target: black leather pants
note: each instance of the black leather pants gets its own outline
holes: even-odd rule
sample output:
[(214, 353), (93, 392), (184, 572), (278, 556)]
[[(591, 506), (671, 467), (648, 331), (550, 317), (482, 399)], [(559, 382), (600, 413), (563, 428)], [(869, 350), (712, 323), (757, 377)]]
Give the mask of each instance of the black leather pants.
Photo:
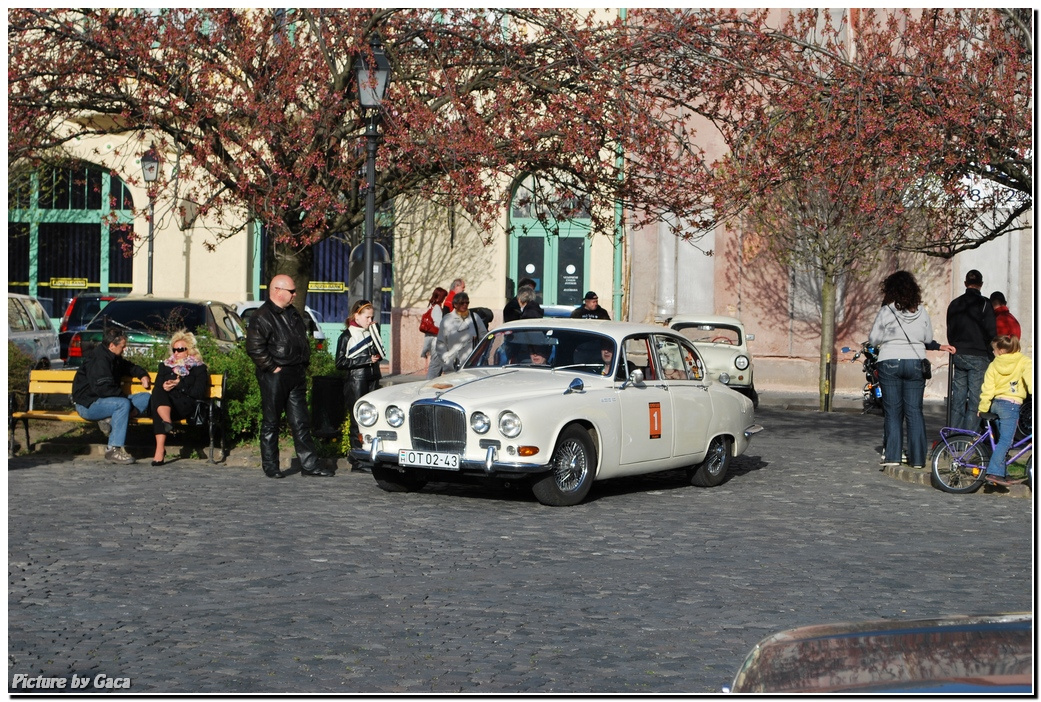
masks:
[(360, 429), (354, 414), (354, 405), (359, 398), (378, 388), (378, 378), (373, 374), (372, 364), (351, 369), (344, 383), (344, 401), (351, 421), (350, 444), (351, 448), (361, 448)]
[(265, 473), (271, 474), (279, 470), (279, 458), (278, 441), (281, 415), (284, 409), (293, 437), (295, 450), (304, 471), (313, 471), (319, 468), (315, 444), (312, 436), (306, 398), (306, 382), (305, 369), (303, 365), (283, 367), (279, 373), (257, 373), (262, 401), (262, 419), (260, 431), (260, 445), (262, 466)]

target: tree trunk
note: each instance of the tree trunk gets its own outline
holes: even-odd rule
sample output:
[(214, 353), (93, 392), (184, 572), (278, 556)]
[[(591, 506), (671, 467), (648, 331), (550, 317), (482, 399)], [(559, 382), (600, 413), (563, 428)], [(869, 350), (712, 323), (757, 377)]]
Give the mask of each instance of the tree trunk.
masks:
[(267, 265), (265, 282), (269, 282), (275, 275), (287, 275), (292, 278), (298, 292), (294, 298), (293, 304), (303, 316), (305, 312), (306, 295), (310, 280), (314, 257), (313, 247), (309, 245), (297, 248), (290, 244), (271, 240)]
[(826, 271), (823, 275), (821, 290), (821, 330), (819, 375), (820, 411), (827, 411), (830, 407), (830, 397), (833, 393), (832, 380), (830, 376), (831, 366), (828, 362), (829, 358), (834, 361), (835, 330), (837, 283), (835, 274)]

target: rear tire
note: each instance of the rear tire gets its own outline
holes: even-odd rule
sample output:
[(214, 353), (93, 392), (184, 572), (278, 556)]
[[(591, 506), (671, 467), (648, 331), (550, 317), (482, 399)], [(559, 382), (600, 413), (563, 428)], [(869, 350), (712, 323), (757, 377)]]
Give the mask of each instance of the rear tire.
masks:
[(380, 488), (388, 492), (413, 492), (421, 489), (427, 484), (427, 479), (411, 470), (400, 471), (380, 465), (373, 465), (372, 470), (372, 475)]
[(951, 438), (947, 443), (940, 442), (933, 452), (931, 461), (932, 483), (934, 487), (949, 493), (964, 494), (976, 491), (985, 481), (986, 466), (988, 458), (979, 446), (973, 447), (974, 438), (967, 436)]
[(703, 462), (689, 471), (689, 478), (692, 485), (700, 487), (713, 487), (719, 485), (724, 479), (727, 473), (732, 455), (732, 442), (728, 437), (718, 436), (712, 439)]
[(572, 506), (581, 502), (588, 494), (595, 476), (597, 461), (596, 450), (587, 430), (577, 425), (570, 425), (564, 429), (559, 438), (551, 460), (551, 469), (550, 473), (536, 480), (531, 487), (534, 495), (541, 504), (549, 506)]

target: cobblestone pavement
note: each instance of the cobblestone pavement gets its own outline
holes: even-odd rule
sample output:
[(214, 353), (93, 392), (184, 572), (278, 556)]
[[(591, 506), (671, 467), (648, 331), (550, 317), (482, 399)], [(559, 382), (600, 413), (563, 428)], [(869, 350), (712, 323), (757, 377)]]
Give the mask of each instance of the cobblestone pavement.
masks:
[(267, 480), (256, 465), (209, 465), (202, 461), (176, 461), (166, 466), (110, 466), (93, 457), (24, 456), (9, 460), (9, 685), (15, 676), (128, 679), (133, 693), (717, 693), (757, 641), (778, 629), (817, 623), (1032, 609), (1033, 501), (992, 494), (952, 495), (883, 474), (877, 464), (880, 418), (765, 409), (757, 417), (765, 428), (719, 488), (701, 489), (684, 485), (681, 471), (594, 485), (589, 501), (574, 508), (544, 508), (525, 492), (434, 484), (415, 494), (384, 494), (367, 474), (342, 473), (333, 478)]

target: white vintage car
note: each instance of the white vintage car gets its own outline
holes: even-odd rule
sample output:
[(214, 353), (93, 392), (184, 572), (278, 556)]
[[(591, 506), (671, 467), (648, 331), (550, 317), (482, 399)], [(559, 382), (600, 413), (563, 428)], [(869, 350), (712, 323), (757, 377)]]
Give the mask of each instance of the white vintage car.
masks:
[(734, 317), (714, 315), (679, 315), (669, 320), (669, 326), (693, 342), (706, 364), (710, 377), (749, 397), (757, 408), (759, 399), (753, 380), (754, 366), (746, 341), (754, 340), (754, 335), (745, 333), (744, 323)]
[(507, 323), (493, 330), (480, 342), (459, 371), (432, 380), (388, 386), (364, 396), (354, 405), (363, 447), (352, 451), (352, 458), (370, 466), (378, 485), (388, 491), (418, 490), (428, 482), (477, 478), (529, 484), (540, 503), (557, 506), (578, 504), (586, 497), (593, 481), (687, 467), (692, 485), (717, 486), (725, 477), (731, 458), (746, 451), (751, 436), (760, 431), (750, 400), (707, 378), (695, 346), (675, 332), (658, 326), (617, 322), (544, 318)]

